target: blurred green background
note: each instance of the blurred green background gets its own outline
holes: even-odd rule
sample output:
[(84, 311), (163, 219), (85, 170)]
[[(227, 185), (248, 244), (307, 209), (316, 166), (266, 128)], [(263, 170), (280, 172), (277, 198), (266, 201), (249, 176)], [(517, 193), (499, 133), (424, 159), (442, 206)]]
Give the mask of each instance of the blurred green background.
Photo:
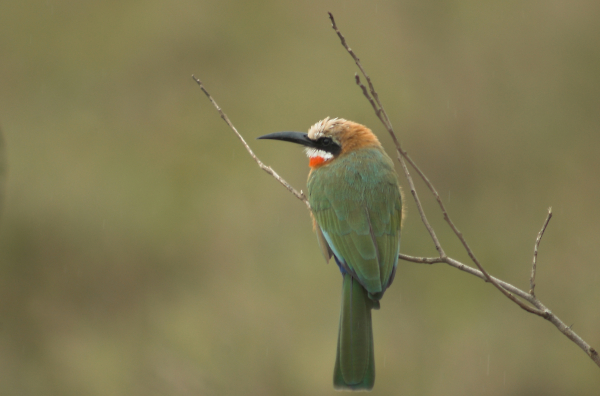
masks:
[[(1, 1), (0, 6), (0, 125), (4, 134), (7, 168), (0, 236), (0, 395), (333, 395), (332, 379), (337, 335), (341, 278), (334, 264), (324, 265), (305, 206), (258, 168), (192, 80), (192, 72), (200, 78), (265, 163), (271, 165), (298, 189), (305, 189), (307, 159), (297, 146), (253, 140), (259, 135), (282, 130), (304, 130), (327, 115), (348, 118), (372, 127), (392, 155), (392, 143), (352, 79), (357, 69), (331, 29), (326, 12), (330, 10), (372, 77), (405, 147), (437, 186), (455, 221), (489, 272), (527, 291), (534, 241), (550, 205), (555, 215), (540, 246), (537, 292), (541, 300), (589, 343), (600, 349), (600, 204), (600, 3), (596, 0), (550, 1), (260, 1), (90, 1)], [(583, 352), (546, 321), (520, 310), (490, 285), (444, 265), (429, 266), (400, 262), (396, 279), (374, 316), (377, 379), (373, 395), (596, 395), (600, 384), (600, 370)], [(407, 194), (407, 216), (402, 235), (402, 252), (427, 257), (436, 253)], [(450, 255), (467, 263), (467, 257), (444, 223), (434, 202), (418, 183), (431, 220)]]

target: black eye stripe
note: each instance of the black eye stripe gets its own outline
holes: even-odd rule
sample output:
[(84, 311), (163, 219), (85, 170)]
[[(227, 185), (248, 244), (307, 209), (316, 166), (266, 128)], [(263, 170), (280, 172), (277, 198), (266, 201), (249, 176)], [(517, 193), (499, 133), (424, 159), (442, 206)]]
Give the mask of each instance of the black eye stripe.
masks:
[(332, 138), (328, 137), (319, 137), (315, 142), (315, 148), (328, 152), (334, 155), (334, 156), (340, 153), (341, 149), (341, 148)]

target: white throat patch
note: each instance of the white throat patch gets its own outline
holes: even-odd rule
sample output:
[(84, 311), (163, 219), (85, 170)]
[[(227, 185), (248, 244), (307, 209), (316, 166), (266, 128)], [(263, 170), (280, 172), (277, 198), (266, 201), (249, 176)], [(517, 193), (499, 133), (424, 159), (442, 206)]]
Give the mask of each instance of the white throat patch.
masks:
[(320, 157), (326, 160), (329, 160), (333, 158), (333, 154), (329, 152), (326, 151), (313, 148), (306, 148), (305, 150), (306, 154), (309, 158)]

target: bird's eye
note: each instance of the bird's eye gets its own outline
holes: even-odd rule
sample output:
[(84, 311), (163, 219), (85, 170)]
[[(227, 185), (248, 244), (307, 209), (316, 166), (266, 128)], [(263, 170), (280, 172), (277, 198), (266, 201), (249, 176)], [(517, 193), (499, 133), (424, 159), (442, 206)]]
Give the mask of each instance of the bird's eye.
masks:
[(320, 139), (320, 142), (322, 146), (328, 146), (332, 143), (332, 139), (327, 137), (325, 137)]

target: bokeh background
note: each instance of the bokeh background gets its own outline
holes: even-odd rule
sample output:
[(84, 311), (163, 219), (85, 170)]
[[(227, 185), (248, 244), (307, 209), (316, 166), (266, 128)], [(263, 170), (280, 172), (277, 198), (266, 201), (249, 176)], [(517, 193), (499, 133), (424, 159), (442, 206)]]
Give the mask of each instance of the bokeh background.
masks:
[[(537, 293), (543, 302), (593, 346), (600, 348), (600, 70), (600, 3), (596, 0), (548, 1), (385, 1), (342, 0), (316, 1), (166, 0), (89, 2), (48, 0), (0, 2), (0, 124), (3, 134), (2, 174), (5, 194), (0, 228), (0, 395), (331, 395), (341, 280), (335, 265), (323, 263), (305, 206), (257, 167), (190, 77), (197, 74), (261, 158), (299, 189), (304, 189), (308, 163), (298, 146), (254, 140), (258, 135), (283, 130), (304, 130), (326, 116), (345, 117), (371, 126), (392, 155), (392, 144), (352, 79), (357, 69), (331, 29), (326, 12), (330, 10), (372, 77), (404, 145), (437, 186), (454, 219), (489, 272), (527, 291), (534, 241), (550, 205), (555, 215), (540, 246)], [(396, 280), (374, 316), (377, 379), (373, 395), (598, 395), (600, 370), (584, 353), (546, 321), (520, 310), (490, 285), (442, 264), (431, 266), (400, 262)], [(401, 250), (408, 255), (431, 256), (436, 253), (408, 194)], [(468, 263), (468, 258), (446, 226), (430, 195), (418, 183), (428, 214), (449, 254)]]

